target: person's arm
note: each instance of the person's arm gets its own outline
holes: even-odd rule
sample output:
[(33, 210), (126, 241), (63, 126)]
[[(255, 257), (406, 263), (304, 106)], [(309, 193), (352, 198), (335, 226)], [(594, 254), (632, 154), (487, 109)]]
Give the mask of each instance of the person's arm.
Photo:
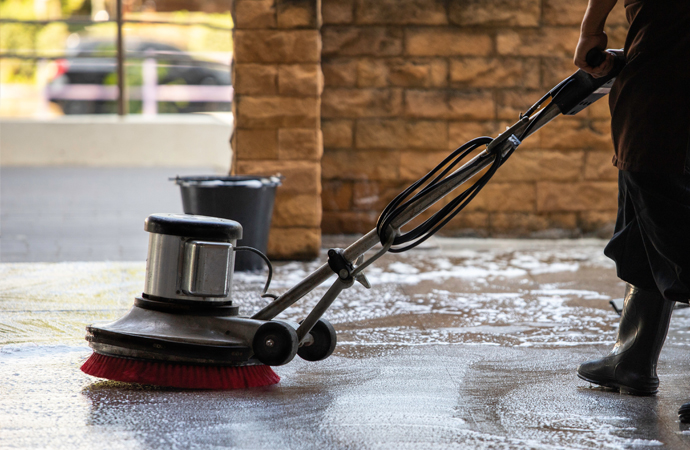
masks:
[(617, 2), (617, 0), (590, 0), (581, 25), (580, 35), (574, 57), (574, 64), (583, 70), (596, 77), (604, 76), (610, 71), (613, 66), (613, 59), (612, 55), (608, 54), (605, 62), (597, 67), (590, 67), (585, 60), (587, 52), (593, 48), (606, 49), (607, 41), (607, 36), (604, 30), (604, 26), (609, 14)]

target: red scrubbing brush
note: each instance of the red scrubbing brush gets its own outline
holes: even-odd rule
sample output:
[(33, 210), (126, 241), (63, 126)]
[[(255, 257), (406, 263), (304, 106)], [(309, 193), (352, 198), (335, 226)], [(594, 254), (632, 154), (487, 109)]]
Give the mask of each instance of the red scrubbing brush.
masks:
[[(170, 387), (198, 389), (237, 389), (264, 386), (278, 383), (280, 379), (270, 366), (286, 364), (295, 356), (298, 350), (298, 339), (294, 326), (278, 321), (259, 321), (237, 316), (204, 316), (199, 313), (207, 311), (196, 306), (195, 315), (165, 313), (151, 309), (151, 305), (138, 298), (134, 307), (123, 317), (112, 323), (87, 326), (86, 338), (94, 352), (81, 368), (82, 372), (96, 377), (119, 381)], [(208, 308), (209, 313), (218, 314), (218, 308)]]
[(157, 361), (149, 361), (103, 355), (94, 352), (82, 366), (81, 370), (88, 375), (117, 381), (180, 388), (207, 389), (238, 389), (265, 386), (275, 384), (280, 381), (280, 377), (267, 365), (225, 366), (202, 365)]

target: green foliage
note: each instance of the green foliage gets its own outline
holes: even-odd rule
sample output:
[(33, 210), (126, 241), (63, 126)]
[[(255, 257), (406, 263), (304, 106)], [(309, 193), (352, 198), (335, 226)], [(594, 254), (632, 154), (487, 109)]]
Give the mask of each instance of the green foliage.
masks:
[[(0, 47), (2, 52), (29, 55), (34, 52), (41, 55), (49, 55), (61, 52), (64, 48), (64, 43), (69, 33), (67, 25), (59, 22), (53, 22), (44, 26), (40, 25), (16, 24), (11, 23), (0, 26)], [(0, 80), (4, 83), (34, 83), (36, 74), (36, 62), (32, 60), (6, 59), (1, 62)]]
[[(230, 14), (211, 14), (199, 12), (179, 11), (173, 13), (160, 13), (155, 15), (157, 20), (185, 23), (195, 23), (200, 25), (187, 26), (171, 24), (159, 25), (137, 24), (125, 24), (125, 39), (134, 37), (169, 43), (189, 52), (232, 52), (233, 45), (231, 31), (206, 27), (202, 24), (210, 24), (225, 28), (232, 28), (233, 24)], [(4, 53), (55, 55), (64, 50), (67, 37), (75, 31), (85, 38), (112, 40), (113, 44), (110, 48), (114, 51), (116, 28), (114, 23), (99, 23), (91, 25), (68, 25), (56, 20), (45, 25), (13, 23), (0, 25), (0, 50)], [(35, 83), (36, 67), (35, 60), (0, 59), (0, 80), (4, 83)], [(34, 7), (34, 0), (0, 0), (0, 17), (22, 20), (37, 20)], [(57, 14), (66, 17), (73, 15), (90, 15), (90, 0), (48, 0), (49, 12), (55, 10), (50, 5), (59, 6)], [(128, 69), (128, 84), (136, 85), (141, 83), (141, 68), (139, 63)], [(129, 13), (126, 18), (144, 20), (151, 19), (151, 14)], [(165, 75), (159, 72), (159, 79)]]
[(27, 20), (32, 20), (36, 19), (33, 0), (0, 0), (0, 17), (8, 19)]
[(61, 9), (63, 17), (68, 17), (73, 15), (82, 16), (90, 16), (91, 12), (91, 0), (60, 0), (61, 4)]
[(27, 60), (22, 60), (14, 58), (10, 59), (6, 59), (0, 60), (0, 83), (9, 83), (30, 84), (34, 82), (34, 80), (36, 69), (36, 65), (33, 61)]
[[(34, 25), (27, 25), (10, 23), (0, 26), (0, 51), (8, 53), (12, 53), (21, 54), (36, 48), (37, 36), (41, 27)], [(35, 74), (35, 64), (32, 60), (8, 59), (2, 62), (1, 79), (3, 83), (13, 82), (16, 83), (29, 83), (33, 82)]]
[(112, 40), (114, 46), (117, 30), (117, 24), (110, 22), (106, 22), (104, 23), (96, 23), (91, 25), (85, 26), (82, 33), (78, 33), (83, 37), (87, 38), (104, 39), (108, 39)]
[(64, 50), (66, 40), (70, 33), (68, 25), (61, 22), (53, 22), (43, 27), (36, 35), (36, 46), (37, 52), (41, 54), (50, 53), (55, 53)]
[(225, 52), (232, 52), (232, 40), (231, 33), (227, 31), (212, 29), (199, 26), (192, 27), (191, 36), (188, 47), (189, 51), (202, 51)]
[[(185, 11), (177, 11), (173, 13), (162, 13), (156, 14), (158, 20), (173, 22), (171, 24), (150, 26), (145, 24), (127, 24), (128, 35), (146, 39), (156, 40), (162, 42), (167, 42), (190, 52), (232, 52), (233, 46), (231, 29), (233, 25), (231, 14), (193, 12)], [(134, 20), (145, 20), (150, 19), (150, 15), (142, 13), (131, 13), (126, 16)], [(215, 25), (226, 29), (216, 29), (205, 26), (203, 24)], [(187, 26), (175, 25), (174, 22), (183, 23), (190, 23), (195, 25)]]
[[(23, 55), (29, 55), (34, 52), (40, 54), (52, 53), (64, 49), (64, 42), (68, 35), (68, 28), (65, 24), (58, 22), (52, 22), (46, 25), (14, 23), (8, 23), (0, 25), (0, 51), (4, 53), (11, 53)], [(4, 83), (34, 83), (36, 74), (36, 62), (31, 60), (6, 59), (0, 62), (0, 80)], [(33, 20), (37, 19), (33, 0), (0, 0), (0, 17), (21, 20)]]
[(16, 23), (7, 23), (0, 26), (0, 46), (3, 52), (17, 52), (31, 50), (36, 48), (37, 34), (43, 28), (39, 25), (28, 25)]

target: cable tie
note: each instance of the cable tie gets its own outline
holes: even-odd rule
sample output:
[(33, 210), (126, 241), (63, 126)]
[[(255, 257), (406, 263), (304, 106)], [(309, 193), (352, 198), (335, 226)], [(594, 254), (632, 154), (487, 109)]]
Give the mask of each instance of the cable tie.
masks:
[(513, 134), (511, 134), (511, 136), (507, 139), (510, 143), (512, 145), (513, 149), (515, 149), (521, 144), (521, 140), (518, 138)]

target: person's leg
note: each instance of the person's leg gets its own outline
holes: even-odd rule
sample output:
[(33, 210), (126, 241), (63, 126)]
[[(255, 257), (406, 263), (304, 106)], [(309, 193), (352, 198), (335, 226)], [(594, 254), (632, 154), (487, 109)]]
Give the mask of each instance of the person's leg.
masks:
[(646, 290), (627, 284), (625, 300), (618, 331), (617, 340), (611, 352), (605, 357), (597, 360), (585, 362), (578, 367), (578, 376), (583, 380), (603, 386), (618, 389), (622, 392), (638, 395), (652, 395), (658, 391), (659, 381), (656, 370), (658, 359), (666, 337), (674, 302), (665, 300), (656, 290)]
[(690, 175), (662, 175), (643, 173), (621, 172), (629, 196), (634, 207), (644, 248), (655, 285), (658, 290), (667, 300), (687, 302), (690, 294)]
[[(686, 175), (663, 180), (653, 177), (643, 177), (637, 176), (635, 191), (641, 196), (650, 197), (649, 192), (658, 192), (658, 186), (674, 185), (669, 189), (665, 189), (667, 196), (653, 196), (641, 218), (642, 226), (647, 229), (645, 245), (654, 249), (650, 252), (650, 262), (655, 269), (655, 278), (660, 290), (666, 298), (683, 302), (687, 302), (690, 297), (690, 244), (688, 235), (690, 227), (690, 171), (686, 167)], [(682, 405), (678, 411), (680, 421), (684, 423), (690, 422), (690, 402)], [(659, 225), (662, 220), (670, 223), (665, 226)], [(654, 221), (655, 216), (660, 219)]]
[(621, 171), (619, 175), (619, 207), (615, 233), (604, 253), (616, 262), (618, 276), (630, 285), (627, 291), (617, 341), (612, 353), (603, 358), (582, 364), (578, 369), (578, 375), (587, 381), (637, 394), (654, 394), (657, 389), (656, 363), (665, 339), (673, 307), (673, 300), (687, 301), (690, 294), (686, 286), (690, 286), (690, 256), (687, 251), (690, 246), (687, 230), (690, 225), (690, 176), (665, 176)]
[[(685, 175), (681, 177), (672, 177), (668, 180), (642, 176), (636, 176), (636, 185), (634, 194), (650, 198), (649, 207), (644, 210), (640, 219), (642, 226), (646, 228), (646, 239), (645, 244), (650, 249), (650, 263), (655, 269), (655, 278), (660, 290), (666, 298), (686, 302), (690, 296), (690, 245), (689, 241), (690, 217), (690, 175)], [(690, 422), (690, 403), (685, 403), (680, 407), (678, 412), (680, 421), (685, 423)], [(664, 196), (650, 196), (649, 192), (658, 192), (658, 185), (666, 186), (673, 184), (673, 189), (665, 189), (671, 194)], [(659, 225), (661, 221), (669, 222), (664, 226)], [(660, 219), (654, 220), (655, 216)]]
[(617, 276), (622, 280), (637, 287), (649, 290), (656, 290), (656, 282), (649, 262), (641, 229), (632, 194), (629, 188), (625, 171), (619, 171), (618, 182), (618, 208), (614, 234), (604, 250), (604, 254), (616, 263)]

